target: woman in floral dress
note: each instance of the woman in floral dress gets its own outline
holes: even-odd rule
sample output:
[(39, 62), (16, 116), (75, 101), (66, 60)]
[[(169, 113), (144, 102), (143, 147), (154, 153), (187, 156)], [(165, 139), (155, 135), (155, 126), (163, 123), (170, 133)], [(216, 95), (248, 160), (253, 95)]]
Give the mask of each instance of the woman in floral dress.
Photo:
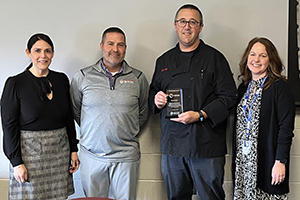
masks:
[(249, 43), (240, 62), (240, 73), (239, 78), (243, 79), (238, 89), (239, 99), (236, 113), (233, 155), (234, 196), (234, 199), (252, 200), (259, 199), (271, 200), (280, 199), (287, 199), (287, 195), (289, 191), (289, 170), (290, 150), (293, 136), (295, 112), (295, 105), (293, 95), (285, 77), (281, 73), (284, 68), (281, 60), (275, 47), (271, 41), (266, 38), (254, 38)]

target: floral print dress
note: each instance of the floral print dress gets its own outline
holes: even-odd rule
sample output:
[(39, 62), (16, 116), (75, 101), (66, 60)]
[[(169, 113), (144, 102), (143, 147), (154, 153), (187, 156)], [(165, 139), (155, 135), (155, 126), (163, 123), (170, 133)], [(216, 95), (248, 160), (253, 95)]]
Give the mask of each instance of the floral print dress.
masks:
[[(256, 81), (251, 80), (248, 87), (249, 92), (245, 94), (238, 105), (237, 109), (236, 140), (236, 158), (235, 162), (236, 168), (235, 175), (236, 181), (235, 179), (234, 198), (236, 200), (287, 200), (287, 194), (281, 195), (271, 195), (263, 191), (257, 187), (257, 183), (258, 153), (258, 143), (259, 125), (261, 102), (262, 92), (262, 88), (260, 88), (263, 82), (265, 77), (264, 77)], [(249, 125), (247, 122), (247, 118), (251, 116), (251, 120), (249, 120)], [(250, 110), (252, 113), (249, 115)]]

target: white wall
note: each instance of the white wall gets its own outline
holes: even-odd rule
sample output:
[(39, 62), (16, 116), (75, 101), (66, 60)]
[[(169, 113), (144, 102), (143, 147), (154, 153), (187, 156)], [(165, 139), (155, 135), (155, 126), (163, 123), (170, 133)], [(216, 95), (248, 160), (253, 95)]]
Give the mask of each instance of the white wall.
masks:
[[(7, 77), (23, 70), (30, 61), (24, 53), (28, 37), (37, 32), (45, 32), (53, 39), (55, 46), (55, 54), (51, 68), (66, 72), (71, 78), (77, 69), (93, 63), (101, 56), (99, 46), (101, 34), (108, 26), (119, 26), (126, 32), (128, 46), (126, 60), (132, 65), (144, 71), (150, 81), (154, 67), (154, 60), (165, 51), (174, 46), (177, 40), (173, 25), (175, 11), (187, 1), (181, 0), (112, 0), (108, 1), (92, 0), (81, 1), (77, 0), (57, 0), (47, 1), (31, 0), (27, 1), (17, 0), (12, 1), (0, 0), (0, 65), (1, 69), (0, 78), (0, 93)], [(202, 10), (204, 17), (204, 27), (201, 37), (209, 44), (213, 45), (224, 53), (230, 62), (233, 71), (237, 74), (237, 64), (242, 52), (249, 40), (256, 36), (267, 36), (275, 43), (284, 61), (286, 61), (287, 21), (287, 2), (280, 0), (254, 0), (250, 1), (240, 0), (190, 0)], [(268, 12), (273, 10), (277, 12)]]
[[(29, 37), (36, 32), (48, 33), (55, 43), (55, 55), (50, 67), (55, 70), (64, 71), (71, 78), (78, 69), (91, 64), (102, 56), (99, 48), (100, 38), (103, 30), (110, 26), (119, 26), (125, 31), (128, 45), (126, 59), (131, 65), (143, 71), (150, 82), (154, 68), (155, 60), (161, 54), (175, 45), (177, 40), (173, 25), (174, 14), (179, 7), (187, 2), (183, 0), (112, 0), (108, 1), (92, 0), (81, 1), (77, 0), (54, 0), (50, 1), (30, 0), (26, 1), (18, 0), (11, 1), (0, 0), (0, 94), (7, 77), (23, 71), (30, 61), (25, 54), (26, 43)], [(254, 0), (250, 1), (242, 0), (190, 0), (189, 2), (198, 6), (204, 15), (204, 28), (200, 36), (207, 43), (222, 51), (227, 58), (236, 78), (238, 74), (238, 63), (242, 53), (249, 40), (256, 36), (265, 36), (272, 40), (277, 47), (283, 61), (287, 63), (287, 36), (288, 6), (287, 1), (277, 0)], [(151, 116), (140, 137), (142, 156), (138, 193), (138, 199), (160, 200), (167, 199), (160, 171), (160, 121), (158, 116)], [(291, 192), (292, 200), (297, 198), (300, 188), (300, 176), (295, 172), (300, 165), (299, 152), (294, 143), (300, 143), (296, 136), (293, 146)], [(2, 152), (2, 128), (0, 134), (1, 141), (0, 158), (0, 199), (7, 199), (8, 177), (8, 162)], [(224, 186), (227, 194), (227, 199), (231, 198), (230, 154), (228, 153)], [(79, 186), (80, 174), (76, 173), (75, 178), (76, 186)], [(300, 123), (298, 115), (296, 133), (300, 133)], [(229, 136), (228, 138), (229, 153), (231, 144)], [(76, 195), (81, 195), (78, 189)]]

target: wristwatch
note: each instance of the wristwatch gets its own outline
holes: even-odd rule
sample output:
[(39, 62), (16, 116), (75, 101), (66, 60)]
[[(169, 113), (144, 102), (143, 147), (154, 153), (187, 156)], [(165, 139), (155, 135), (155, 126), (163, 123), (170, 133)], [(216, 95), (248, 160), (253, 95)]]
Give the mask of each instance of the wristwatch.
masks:
[(285, 165), (287, 163), (287, 159), (282, 159), (278, 160), (279, 162)]
[(204, 121), (204, 116), (202, 112), (201, 111), (197, 112), (199, 113), (199, 121), (202, 121), (200, 122)]

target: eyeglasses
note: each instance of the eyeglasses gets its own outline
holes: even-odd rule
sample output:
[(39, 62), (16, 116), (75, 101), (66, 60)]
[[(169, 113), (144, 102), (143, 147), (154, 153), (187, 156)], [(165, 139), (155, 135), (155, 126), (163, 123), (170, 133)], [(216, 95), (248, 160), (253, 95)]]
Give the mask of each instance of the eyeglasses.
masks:
[(197, 26), (200, 22), (195, 21), (197, 20), (192, 20), (188, 21), (184, 19), (182, 19), (174, 21), (177, 23), (179, 27), (185, 27), (187, 23), (188, 24), (189, 24), (190, 27), (193, 28)]

